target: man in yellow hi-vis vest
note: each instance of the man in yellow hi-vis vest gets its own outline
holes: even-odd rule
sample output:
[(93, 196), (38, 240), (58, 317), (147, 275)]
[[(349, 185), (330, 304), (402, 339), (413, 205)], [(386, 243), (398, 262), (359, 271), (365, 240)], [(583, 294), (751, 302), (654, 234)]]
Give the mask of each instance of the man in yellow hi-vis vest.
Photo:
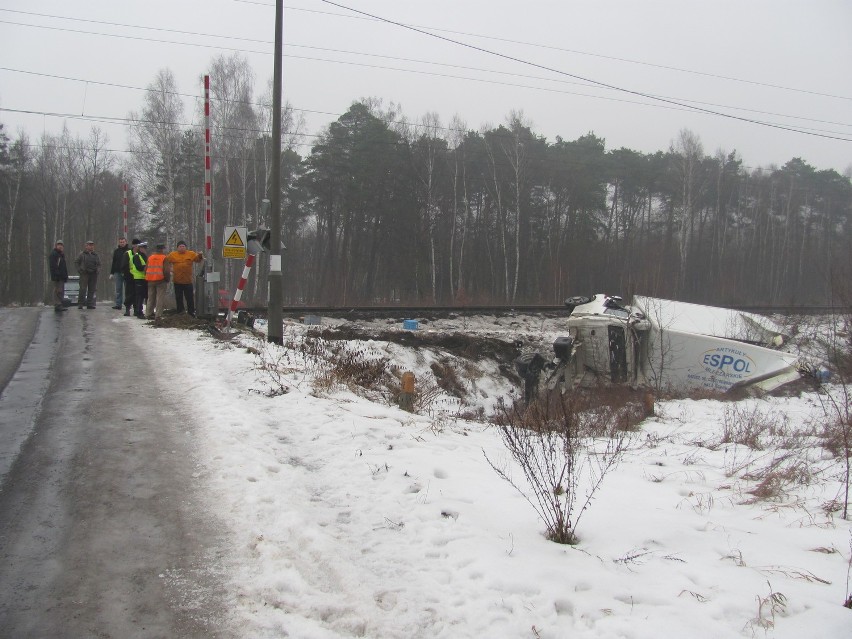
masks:
[(143, 308), (143, 304), (147, 298), (147, 283), (145, 279), (146, 256), (147, 242), (134, 242), (133, 247), (129, 256), (128, 269), (133, 280), (134, 284), (133, 306), (134, 310), (134, 316), (144, 320)]

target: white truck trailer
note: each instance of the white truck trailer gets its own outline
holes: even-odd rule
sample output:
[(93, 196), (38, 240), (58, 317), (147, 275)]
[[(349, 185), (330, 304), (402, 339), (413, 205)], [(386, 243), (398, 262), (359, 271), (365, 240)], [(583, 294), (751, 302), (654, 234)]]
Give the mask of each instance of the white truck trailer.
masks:
[(648, 387), (660, 392), (699, 389), (722, 392), (745, 387), (769, 391), (800, 377), (796, 357), (780, 350), (786, 339), (780, 327), (763, 316), (734, 310), (638, 296), (627, 306), (619, 296), (599, 295), (569, 298), (565, 304), (572, 310), (567, 322), (567, 335), (555, 339), (553, 358), (535, 354), (522, 356), (516, 363), (519, 372), (525, 380), (528, 401), (536, 392), (558, 388), (564, 391), (579, 386), (587, 387), (604, 384), (625, 384), (635, 388)]

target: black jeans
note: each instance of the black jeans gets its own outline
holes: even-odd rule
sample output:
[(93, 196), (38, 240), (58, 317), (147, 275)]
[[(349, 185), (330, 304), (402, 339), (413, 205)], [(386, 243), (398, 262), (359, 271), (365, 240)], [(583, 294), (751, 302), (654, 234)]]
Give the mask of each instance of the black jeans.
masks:
[(193, 283), (185, 284), (174, 283), (174, 291), (176, 302), (176, 309), (178, 313), (184, 312), (184, 298), (186, 301), (186, 307), (189, 314), (193, 316), (195, 315)]
[(143, 315), (143, 305), (147, 298), (147, 281), (144, 279), (134, 279), (134, 284), (135, 284), (133, 305), (134, 307), (134, 315), (138, 316)]
[(127, 310), (134, 306), (135, 292), (135, 281), (132, 275), (124, 275), (124, 305)]

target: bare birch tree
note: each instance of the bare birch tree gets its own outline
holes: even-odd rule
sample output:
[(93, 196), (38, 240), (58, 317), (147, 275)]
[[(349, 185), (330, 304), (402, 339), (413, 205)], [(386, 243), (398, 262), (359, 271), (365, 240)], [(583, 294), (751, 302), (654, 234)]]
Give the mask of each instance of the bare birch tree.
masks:
[(20, 210), (20, 205), (24, 180), (29, 168), (30, 163), (28, 138), (25, 133), (21, 132), (8, 151), (7, 161), (0, 165), (0, 180), (2, 180), (2, 191), (5, 197), (0, 209), (4, 232), (3, 237), (4, 244), (3, 248), (4, 258), (3, 263), (5, 275), (2, 279), (2, 299), (8, 299), (11, 288), (12, 274), (11, 261), (14, 253), (13, 249), (17, 218)]
[(211, 63), (211, 97), (213, 102), (211, 112), (214, 154), (217, 158), (215, 163), (225, 181), (224, 195), (227, 207), (225, 219), (230, 224), (244, 223), (248, 218), (247, 202), (246, 198), (249, 169), (255, 142), (259, 135), (259, 119), (253, 102), (254, 74), (247, 59), (236, 53), (229, 57), (219, 56)]
[(145, 211), (148, 224), (162, 225), (167, 238), (172, 235), (175, 209), (176, 160), (180, 152), (181, 128), (184, 117), (184, 106), (179, 94), (173, 72), (168, 69), (161, 69), (147, 89), (141, 113), (132, 112), (129, 139), (132, 160), (129, 167), (131, 175), (138, 188)]
[(699, 183), (699, 166), (703, 156), (703, 147), (697, 135), (686, 129), (681, 129), (673, 152), (677, 160), (677, 168), (681, 191), (681, 211), (678, 241), (678, 250), (680, 261), (680, 274), (678, 287), (682, 291), (685, 287), (688, 268), (688, 258), (694, 229), (698, 192), (701, 187)]
[(437, 277), (438, 265), (436, 259), (436, 227), (439, 214), (435, 201), (437, 188), (436, 173), (438, 156), (446, 147), (446, 142), (438, 135), (441, 128), (440, 117), (435, 113), (427, 113), (412, 129), (412, 140), (414, 167), (422, 193), (420, 200), (422, 204), (421, 219), (427, 235), (431, 297), (432, 303), (437, 303)]
[[(448, 258), (448, 276), (450, 287), (450, 298), (456, 301), (457, 293), (463, 289), (462, 281), (465, 250), (470, 213), (470, 209), (467, 191), (465, 152), (466, 123), (456, 114), (450, 122), (448, 141), (451, 151), (448, 157), (451, 162), (452, 203)], [(455, 258), (457, 235), (460, 235), (458, 249), (458, 282), (455, 282), (454, 262)], [(458, 229), (460, 203), (463, 218), (460, 233)]]

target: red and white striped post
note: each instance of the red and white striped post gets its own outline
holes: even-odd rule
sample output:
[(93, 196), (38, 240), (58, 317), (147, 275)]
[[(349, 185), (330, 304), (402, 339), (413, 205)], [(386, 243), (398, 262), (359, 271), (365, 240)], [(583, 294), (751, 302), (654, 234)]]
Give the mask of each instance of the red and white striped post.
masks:
[[(204, 188), (205, 196), (205, 220), (206, 248), (208, 252), (212, 252), (212, 200), (211, 177), (211, 144), (210, 121), (210, 79), (209, 75), (204, 75), (204, 88), (205, 138), (205, 184)], [(212, 268), (212, 255), (210, 262)]]
[(230, 326), (232, 321), (232, 317), (238, 306), (255, 258), (255, 254), (248, 254), (245, 263), (242, 275), (230, 306), (226, 320), (226, 324)]
[(128, 235), (128, 224), (127, 201), (127, 186), (126, 182), (123, 186), (123, 235), (126, 239)]

